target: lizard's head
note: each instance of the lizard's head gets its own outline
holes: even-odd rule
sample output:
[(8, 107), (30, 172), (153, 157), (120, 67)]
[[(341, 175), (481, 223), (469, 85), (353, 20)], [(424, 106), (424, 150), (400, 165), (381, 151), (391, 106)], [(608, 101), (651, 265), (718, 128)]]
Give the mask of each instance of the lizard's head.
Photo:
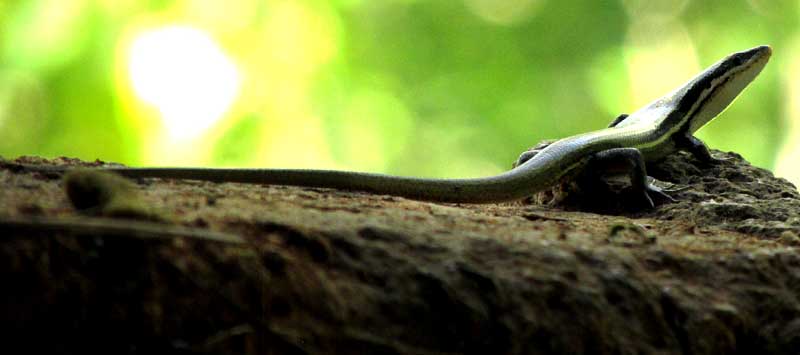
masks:
[(767, 63), (771, 55), (771, 47), (764, 45), (744, 51), (731, 54), (710, 67), (675, 92), (673, 98), (676, 108), (675, 112), (678, 125), (693, 133), (714, 118), (726, 108), (762, 70)]

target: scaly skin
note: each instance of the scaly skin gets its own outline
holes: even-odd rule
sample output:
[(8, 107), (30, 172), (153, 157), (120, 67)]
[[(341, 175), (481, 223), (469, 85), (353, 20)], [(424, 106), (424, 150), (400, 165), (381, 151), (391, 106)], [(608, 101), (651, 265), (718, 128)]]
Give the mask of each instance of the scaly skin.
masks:
[[(767, 46), (760, 46), (741, 52), (733, 53), (707, 69), (686, 84), (627, 117), (613, 123), (613, 127), (561, 139), (544, 148), (512, 170), (490, 177), (463, 179), (430, 179), (344, 171), (289, 169), (221, 169), (199, 168), (107, 168), (103, 169), (131, 178), (156, 178), (202, 180), (206, 181), (288, 185), (364, 191), (430, 201), (465, 203), (490, 203), (521, 199), (551, 186), (565, 175), (585, 167), (591, 158), (624, 148), (636, 148), (644, 161), (653, 162), (680, 149), (687, 149), (701, 157), (709, 158), (707, 150), (692, 134), (723, 111), (748, 84), (757, 76), (769, 60), (771, 49)], [(32, 170), (62, 171), (63, 168), (25, 167)]]

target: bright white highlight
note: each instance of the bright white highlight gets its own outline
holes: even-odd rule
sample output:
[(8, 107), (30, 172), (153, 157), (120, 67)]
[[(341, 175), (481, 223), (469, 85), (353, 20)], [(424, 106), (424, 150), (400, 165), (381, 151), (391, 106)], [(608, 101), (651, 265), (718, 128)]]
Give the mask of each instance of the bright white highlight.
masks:
[(154, 106), (159, 110), (170, 138), (177, 140), (190, 139), (198, 136), (224, 116), (238, 95), (240, 84), (239, 75), (235, 66), (222, 50), (206, 32), (195, 28), (180, 26), (170, 26), (145, 32), (133, 40), (130, 48), (129, 73), (134, 92), (141, 100)]

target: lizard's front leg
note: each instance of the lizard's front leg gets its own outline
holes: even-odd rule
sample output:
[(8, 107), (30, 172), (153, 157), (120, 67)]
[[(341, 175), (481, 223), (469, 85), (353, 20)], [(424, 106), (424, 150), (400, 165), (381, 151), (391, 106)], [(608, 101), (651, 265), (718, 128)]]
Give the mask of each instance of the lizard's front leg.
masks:
[(655, 207), (654, 198), (659, 202), (666, 201), (676, 201), (657, 187), (651, 184), (647, 175), (645, 166), (645, 162), (641, 153), (637, 148), (614, 148), (595, 153), (588, 161), (582, 177), (583, 182), (582, 185), (591, 186), (608, 174), (615, 175), (623, 174), (628, 176), (633, 193), (640, 198), (641, 203), (651, 208)]
[(677, 135), (675, 139), (675, 145), (680, 149), (688, 151), (690, 153), (703, 164), (708, 165), (714, 164), (726, 160), (713, 157), (707, 147), (702, 141), (688, 133), (684, 135)]

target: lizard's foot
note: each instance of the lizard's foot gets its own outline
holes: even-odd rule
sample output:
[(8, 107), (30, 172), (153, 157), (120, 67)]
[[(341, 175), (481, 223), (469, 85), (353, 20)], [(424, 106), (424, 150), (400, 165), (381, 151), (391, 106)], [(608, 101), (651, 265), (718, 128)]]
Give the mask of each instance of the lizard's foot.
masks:
[(643, 195), (646, 202), (651, 208), (655, 208), (656, 204), (654, 202), (654, 198), (659, 205), (665, 202), (678, 202), (663, 190), (652, 184), (647, 182), (642, 190)]
[(596, 153), (591, 159), (585, 170), (590, 174), (587, 178), (601, 178), (605, 174), (628, 176), (632, 197), (640, 199), (635, 204), (652, 208), (665, 202), (676, 202), (673, 198), (659, 188), (655, 186), (651, 183), (652, 178), (647, 176), (644, 159), (640, 151), (635, 148), (614, 148)]
[(680, 184), (682, 185), (671, 183), (669, 187), (663, 188), (659, 188), (662, 192), (670, 194), (679, 192), (687, 190), (691, 188), (693, 186), (687, 185)]

